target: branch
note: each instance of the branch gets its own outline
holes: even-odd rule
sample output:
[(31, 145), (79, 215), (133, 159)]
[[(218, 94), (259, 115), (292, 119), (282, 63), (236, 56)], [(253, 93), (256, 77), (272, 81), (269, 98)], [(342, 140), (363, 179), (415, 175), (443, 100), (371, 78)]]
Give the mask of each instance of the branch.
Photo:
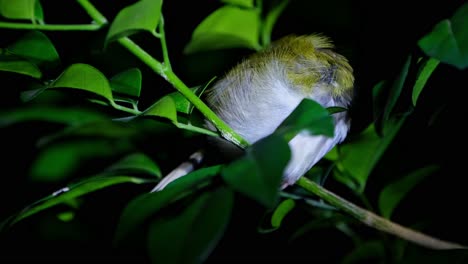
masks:
[(456, 243), (441, 240), (411, 229), (400, 225), (364, 209), (342, 198), (331, 192), (314, 182), (302, 176), (296, 183), (296, 184), (321, 198), (330, 204), (352, 216), (368, 226), (378, 230), (392, 234), (406, 240), (425, 247), (433, 249), (467, 249), (467, 247)]
[(155, 72), (169, 82), (174, 87), (202, 113), (220, 132), (223, 137), (243, 148), (249, 145), (247, 141), (240, 136), (221, 119), (197, 96), (183, 83), (173, 71), (154, 58), (130, 39), (126, 37), (118, 39), (118, 42), (148, 66)]

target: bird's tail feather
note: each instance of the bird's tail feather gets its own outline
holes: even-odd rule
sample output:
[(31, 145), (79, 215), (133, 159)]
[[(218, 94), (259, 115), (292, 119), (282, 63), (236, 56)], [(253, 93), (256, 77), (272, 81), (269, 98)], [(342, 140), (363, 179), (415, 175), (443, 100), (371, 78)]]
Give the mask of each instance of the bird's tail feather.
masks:
[(166, 186), (175, 180), (186, 175), (191, 172), (202, 162), (205, 155), (203, 150), (198, 150), (191, 155), (188, 160), (182, 163), (174, 169), (161, 180), (150, 192), (155, 192), (163, 190)]

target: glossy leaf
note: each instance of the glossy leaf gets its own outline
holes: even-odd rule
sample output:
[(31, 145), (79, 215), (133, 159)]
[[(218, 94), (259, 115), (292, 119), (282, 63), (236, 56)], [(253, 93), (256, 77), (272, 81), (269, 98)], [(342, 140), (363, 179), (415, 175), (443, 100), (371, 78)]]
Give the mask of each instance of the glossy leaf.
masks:
[(185, 96), (184, 96), (179, 92), (178, 91), (171, 93), (166, 96), (170, 96), (174, 102), (176, 109), (176, 111), (181, 113), (188, 114), (190, 113), (191, 106), (192, 106), (191, 102), (187, 100)]
[(451, 18), (443, 20), (436, 25), (435, 26), (430, 33), (421, 38), (418, 42), (419, 47), (429, 56), (433, 57), (445, 63), (453, 65), (460, 69), (464, 69), (468, 67), (468, 31), (465, 29), (468, 28), (468, 3), (465, 3), (459, 8)]
[(177, 123), (177, 112), (175, 103), (171, 96), (166, 96), (164, 97), (163, 97), (154, 104), (147, 109), (143, 114), (145, 116), (153, 116), (166, 118), (173, 122)]
[(221, 187), (213, 191), (208, 191), (203, 193), (192, 202), (179, 214), (159, 218), (152, 222), (148, 234), (148, 250), (153, 263), (203, 263), (211, 253), (222, 236), (230, 218), (233, 205), (233, 192), (225, 187)]
[(252, 0), (220, 0), (223, 2), (227, 4), (236, 5), (242, 7), (249, 8), (253, 8), (254, 6), (254, 1)]
[(147, 182), (147, 180), (139, 178), (126, 176), (96, 176), (68, 186), (44, 198), (24, 209), (12, 220), (11, 225), (21, 220), (59, 204), (65, 203), (78, 197), (118, 184), (127, 183), (141, 184)]
[(330, 137), (332, 137), (334, 133), (334, 127), (333, 120), (328, 111), (315, 101), (308, 99), (304, 99), (286, 119), (281, 123), (276, 132), (284, 136), (287, 141), (291, 140), (297, 133), (303, 130), (307, 130), (314, 135), (324, 135)]
[(1, 56), (0, 59), (0, 71), (4, 71), (16, 73), (26, 75), (34, 78), (39, 79), (42, 77), (42, 73), (38, 67), (34, 64), (28, 61), (24, 60), (16, 59), (12, 57), (8, 56)]
[(70, 66), (55, 80), (51, 84), (48, 88), (70, 88), (77, 89), (93, 93), (99, 95), (103, 97), (109, 101), (113, 100), (111, 89), (108, 81), (105, 75), (91, 65), (78, 63)]
[(43, 33), (39, 31), (30, 31), (18, 40), (13, 43), (6, 48), (7, 52), (30, 61), (34, 63), (39, 65), (47, 63), (52, 65), (59, 62), (60, 58), (53, 44), (47, 36)]
[[(341, 173), (341, 177), (348, 177), (354, 181), (357, 185), (353, 189), (358, 192), (363, 192), (368, 178), (375, 166), (390, 144), (406, 118), (401, 118), (399, 119), (392, 119), (387, 122), (383, 137), (381, 137), (377, 134), (373, 124), (368, 127), (357, 136), (339, 148), (340, 157), (336, 165), (338, 169)], [(349, 186), (353, 186), (343, 181), (345, 183)]]
[(191, 40), (185, 48), (185, 53), (192, 53), (201, 51), (232, 48), (247, 48), (257, 50), (261, 48), (259, 41), (259, 34), (260, 22), (259, 13), (254, 9), (244, 9), (234, 6), (223, 6), (212, 13), (201, 22), (194, 31)]
[(214, 166), (194, 171), (176, 180), (169, 185), (165, 187), (162, 191), (144, 194), (129, 202), (123, 211), (115, 234), (115, 242), (118, 243), (122, 241), (130, 232), (139, 227), (153, 215), (163, 208), (176, 201), (188, 195), (192, 192), (196, 190), (199, 185), (206, 183), (212, 178), (218, 174), (220, 170), (221, 166)]
[(276, 204), (282, 180), (283, 172), (290, 158), (290, 150), (286, 141), (280, 136), (273, 134), (257, 142), (247, 149), (245, 155), (223, 168), (222, 172), (222, 176), (229, 186), (236, 190), (253, 199), (265, 206), (271, 208)]
[(420, 94), (425, 86), (426, 83), (433, 72), (439, 64), (440, 61), (436, 60), (438, 59), (431, 58), (427, 58), (429, 59), (424, 59), (420, 66), (415, 84), (413, 88), (412, 95), (412, 102), (415, 107), (416, 104)]
[(13, 0), (15, 1), (7, 0), (0, 0), (0, 14), (6, 18), (11, 19), (18, 19), (31, 20), (31, 21), (35, 20), (36, 10), (36, 0)]
[(136, 102), (140, 95), (141, 91), (142, 75), (141, 71), (137, 68), (133, 68), (126, 71), (120, 73), (116, 75), (110, 79), (110, 85), (113, 92), (118, 93), (113, 96), (117, 98), (117, 94), (118, 95), (130, 98), (123, 98), (130, 102)]
[(128, 155), (118, 161), (106, 170), (115, 173), (123, 173), (131, 175), (131, 174), (140, 172), (154, 176), (158, 178), (162, 178), (162, 174), (158, 165), (151, 159), (146, 155), (142, 153), (135, 153)]
[(84, 161), (101, 157), (109, 157), (121, 153), (129, 147), (123, 142), (116, 144), (103, 140), (84, 140), (86, 141), (68, 142), (54, 145), (46, 148), (40, 152), (31, 167), (31, 178), (36, 181), (48, 182), (61, 181), (71, 176), (71, 173), (80, 167)]
[(438, 168), (437, 166), (429, 166), (417, 170), (394, 182), (389, 184), (381, 191), (378, 202), (379, 204), (379, 209), (383, 217), (390, 218), (394, 210), (403, 198), (419, 183), (426, 177), (431, 174), (435, 172)]
[(0, 113), (0, 127), (11, 125), (17, 123), (31, 121), (42, 121), (60, 123), (70, 125), (74, 125), (99, 120), (105, 120), (106, 116), (100, 113), (88, 110), (69, 107), (65, 108), (50, 106), (42, 106), (38, 107), (20, 108), (11, 111)]
[(126, 7), (119, 12), (110, 26), (110, 28), (105, 41), (108, 43), (122, 37), (127, 37), (141, 31), (154, 32), (160, 21), (161, 16), (162, 0), (140, 0), (133, 4)]

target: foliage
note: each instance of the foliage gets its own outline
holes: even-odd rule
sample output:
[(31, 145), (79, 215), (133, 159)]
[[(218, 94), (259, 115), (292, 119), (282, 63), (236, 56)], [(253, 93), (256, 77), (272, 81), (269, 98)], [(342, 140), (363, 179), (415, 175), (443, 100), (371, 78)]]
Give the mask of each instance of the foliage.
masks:
[[(398, 238), (374, 230), (370, 234), (357, 222), (324, 199), (295, 185), (279, 193), (282, 173), (291, 155), (286, 141), (305, 128), (313, 134), (331, 136), (333, 132), (331, 113), (348, 110), (354, 119), (352, 134), (304, 176), (322, 186), (329, 185), (360, 205), (385, 217), (404, 221), (416, 229), (432, 231), (467, 245), (466, 227), (456, 222), (448, 229), (447, 212), (430, 205), (440, 224), (403, 211), (406, 207), (432, 203), (429, 192), (451, 187), (452, 178), (441, 180), (457, 162), (453, 159), (423, 158), (428, 145), (437, 146), (442, 139), (433, 137), (407, 155), (406, 143), (416, 141), (418, 134), (436, 130), (438, 121), (443, 131), (449, 130), (443, 114), (436, 107), (458, 102), (455, 89), (467, 83), (455, 84), (446, 78), (459, 79), (468, 65), (467, 4), (456, 6), (456, 10), (414, 41), (405, 43), (411, 47), (399, 56), (400, 61), (380, 70), (378, 75), (367, 78), (355, 54), (350, 54), (351, 64), (356, 64), (358, 98), (356, 102), (367, 115), (361, 116), (360, 109), (325, 109), (312, 100), (304, 100), (273, 134), (249, 146), (203, 103), (203, 93), (213, 80), (235, 62), (223, 61), (233, 52), (237, 60), (268, 45), (288, 22), (280, 17), (297, 13), (300, 2), (222, 0), (205, 10), (196, 27), (185, 26), (187, 36), (180, 46), (174, 17), (175, 2), (146, 0), (120, 2), (114, 6), (96, 1), (76, 0), (77, 10), (62, 10), (73, 14), (69, 19), (53, 12), (68, 7), (51, 1), (0, 1), (0, 81), (2, 85), (2, 106), (0, 110), (0, 124), (5, 156), (2, 160), (4, 178), (2, 203), (0, 240), (5, 243), (2, 254), (6, 259), (23, 258), (11, 252), (19, 249), (51, 259), (59, 255), (116, 258), (132, 258), (155, 263), (201, 263), (212, 260), (251, 259), (255, 257), (316, 260), (333, 256), (334, 262), (353, 263), (369, 260), (379, 263), (417, 262), (427, 252)], [(171, 184), (161, 192), (149, 192), (162, 177), (212, 137), (223, 137), (247, 150), (234, 160), (210, 158), (199, 168)], [(467, 259), (465, 249), (435, 254), (456, 260)], [(425, 93), (438, 95), (446, 89), (452, 90), (449, 98), (433, 101)], [(203, 118), (210, 120), (217, 127), (217, 133), (205, 128)], [(440, 188), (430, 188), (431, 180), (446, 183)], [(74, 246), (87, 245), (86, 252), (78, 253)], [(438, 71), (450, 73), (437, 83)], [(94, 22), (79, 24), (84, 14)], [(417, 189), (425, 197), (420, 201), (414, 199)], [(206, 68), (211, 73), (204, 77), (199, 68)], [(450, 148), (445, 148), (440, 155), (452, 154)], [(462, 206), (462, 200), (458, 197), (452, 204)], [(236, 243), (229, 242), (237, 237), (246, 240)], [(450, 216), (460, 219), (458, 210)], [(347, 1), (336, 1), (346, 8)], [(283, 34), (294, 33), (289, 27)], [(362, 94), (370, 99), (362, 102)], [(337, 252), (330, 246), (341, 247)]]

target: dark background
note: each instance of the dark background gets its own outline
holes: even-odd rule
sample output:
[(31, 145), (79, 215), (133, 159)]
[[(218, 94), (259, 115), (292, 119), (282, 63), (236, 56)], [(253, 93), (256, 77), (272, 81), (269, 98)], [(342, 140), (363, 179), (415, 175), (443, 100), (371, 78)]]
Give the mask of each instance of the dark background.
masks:
[[(366, 193), (375, 207), (379, 190), (390, 180), (413, 169), (429, 164), (442, 164), (442, 169), (419, 185), (395, 211), (395, 221), (409, 225), (420, 223), (426, 224), (426, 232), (439, 237), (468, 244), (465, 212), (466, 190), (464, 183), (465, 140), (464, 136), (466, 73), (447, 65), (440, 65), (421, 96), (417, 108), (407, 121), (369, 180)], [(394, 78), (409, 53), (419, 52), (416, 42), (431, 30), (436, 23), (451, 16), (464, 1), (342, 1), (338, 0), (320, 1), (308, 1), (292, 0), (279, 19), (273, 32), (273, 40), (289, 34), (307, 34), (321, 32), (333, 39), (339, 52), (348, 58), (355, 71), (357, 96), (352, 109), (353, 123), (351, 137), (372, 122), (371, 89), (379, 81)], [(321, 229), (291, 243), (287, 241), (298, 226), (309, 220), (311, 216), (298, 209), (287, 217), (281, 230), (270, 234), (257, 234), (256, 229), (264, 208), (243, 197), (237, 197), (235, 209), (227, 232), (209, 260), (214, 262), (231, 260), (268, 261), (305, 260), (336, 264), (352, 247), (352, 240), (334, 229)], [(4, 251), (7, 256), (29, 255), (33, 258), (39, 256), (65, 258), (109, 259), (109, 253), (123, 258), (124, 253), (110, 250), (110, 239), (119, 211), (130, 198), (142, 191), (138, 186), (121, 194), (118, 200), (109, 201), (102, 198), (118, 190), (112, 188), (95, 195), (94, 203), (83, 216), (96, 214), (100, 217), (82, 218), (82, 223), (70, 234), (66, 227), (45, 219), (41, 224), (55, 224), (56, 239), (44, 240), (39, 228), (31, 220), (19, 224), (17, 230), (5, 239), (7, 246)], [(221, 75), (251, 51), (242, 49), (217, 51), (186, 55), (183, 50), (197, 24), (205, 17), (221, 5), (219, 1), (194, 1), (166, 0), (163, 7), (169, 51), (174, 71), (190, 86), (200, 85), (216, 75)], [(136, 64), (143, 72), (142, 106), (150, 104), (161, 95), (173, 91), (171, 86), (115, 44), (102, 51), (102, 46), (106, 31), (97, 32), (46, 32), (58, 49), (63, 65), (79, 62), (92, 64), (109, 76)], [(27, 135), (16, 146), (8, 144), (17, 131), (2, 131), (1, 144), (7, 157), (2, 161), (5, 173), (6, 182), (2, 187), (2, 217), (41, 196), (43, 191), (30, 188), (24, 176), (35, 152), (30, 150), (40, 133), (50, 128), (35, 127), (33, 132), (26, 127), (24, 131)], [(75, 2), (42, 0), (46, 23), (87, 23), (90, 19), (78, 11)], [(134, 1), (92, 1), (110, 21), (121, 8)], [(143, 33), (134, 37), (143, 47), (153, 54), (160, 52), (158, 43)], [(3, 47), (21, 33), (1, 29), (0, 42)], [(381, 237), (373, 230), (357, 225), (358, 232), (369, 239)], [(350, 194), (343, 186), (331, 182), (329, 188), (345, 196)], [(167, 143), (189, 154), (193, 149), (183, 149), (182, 142)], [(19, 101), (10, 99), (1, 108), (18, 105)], [(85, 243), (80, 239), (70, 241), (69, 237), (90, 237)], [(129, 259), (136, 260), (141, 258), (130, 254)], [(58, 73), (51, 71), (51, 78)], [(27, 186), (18, 191), (18, 186)], [(15, 199), (12, 204), (7, 199)]]

